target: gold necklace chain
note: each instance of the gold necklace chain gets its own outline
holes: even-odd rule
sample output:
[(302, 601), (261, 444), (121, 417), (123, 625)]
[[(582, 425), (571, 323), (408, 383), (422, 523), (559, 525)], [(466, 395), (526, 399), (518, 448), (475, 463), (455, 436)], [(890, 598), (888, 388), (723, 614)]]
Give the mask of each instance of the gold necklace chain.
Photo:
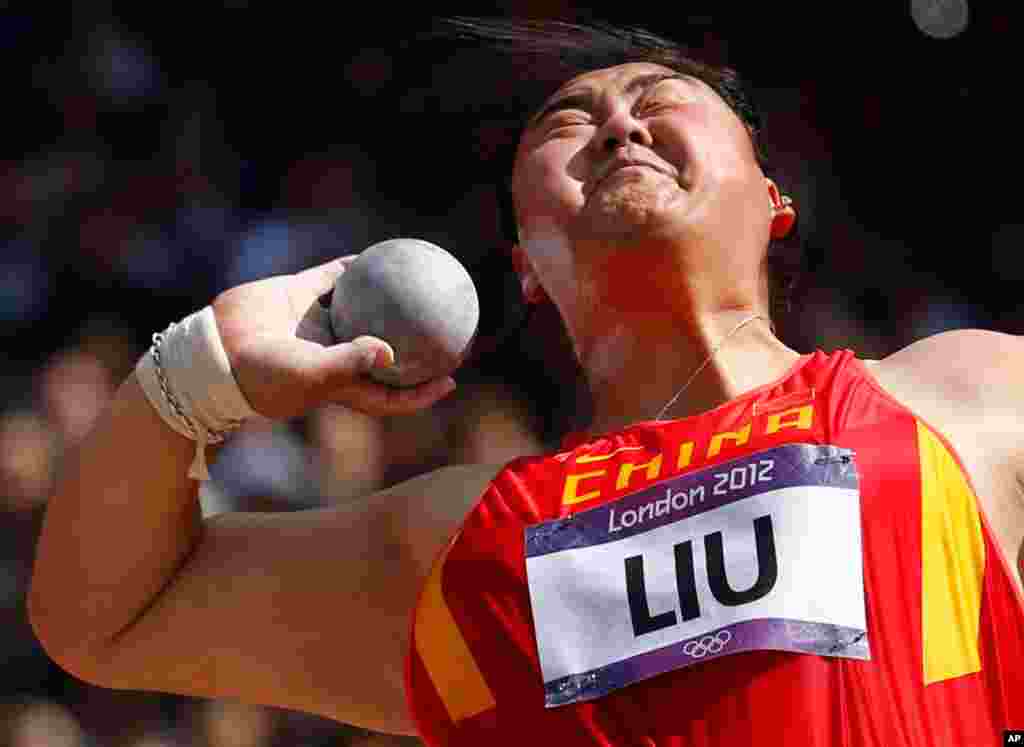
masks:
[(748, 323), (756, 319), (760, 319), (771, 322), (769, 318), (761, 314), (755, 314), (745, 318), (741, 321), (723, 337), (721, 341), (716, 345), (705, 359), (676, 393), (663, 407), (655, 417), (654, 421), (660, 421), (665, 412), (672, 406), (706, 366), (714, 357), (722, 346), (731, 336)]

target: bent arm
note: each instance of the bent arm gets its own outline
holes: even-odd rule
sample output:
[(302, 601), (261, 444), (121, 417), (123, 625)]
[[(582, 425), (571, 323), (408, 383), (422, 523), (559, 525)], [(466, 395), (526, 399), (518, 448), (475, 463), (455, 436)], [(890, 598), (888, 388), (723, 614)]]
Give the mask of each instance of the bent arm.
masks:
[(494, 466), (446, 467), (342, 507), (278, 514), (227, 513), (202, 521), (195, 483), (185, 476), (194, 445), (162, 424), (132, 376), (121, 389), (113, 405), (78, 454), (52, 498), (41, 537), (29, 601), (31, 621), (45, 647), (58, 663), (83, 679), (105, 687), (173, 692), (202, 697), (225, 697), (308, 712), (382, 731), (415, 733), (404, 703), (403, 674), (411, 612), (431, 562), (497, 470)]
[(70, 458), (48, 504), (39, 543), (28, 600), (30, 620), (43, 645), (54, 658), (77, 675), (87, 670), (95, 654), (105, 648), (143, 612), (198, 544), (204, 532), (198, 497), (198, 484), (186, 475), (194, 450), (194, 444), (168, 427), (156, 414), (133, 374), (124, 382), (98, 424)]

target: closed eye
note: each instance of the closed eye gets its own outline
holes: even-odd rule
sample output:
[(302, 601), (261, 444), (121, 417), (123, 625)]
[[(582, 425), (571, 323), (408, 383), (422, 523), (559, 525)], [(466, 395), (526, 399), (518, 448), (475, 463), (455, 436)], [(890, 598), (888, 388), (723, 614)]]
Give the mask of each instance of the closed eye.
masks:
[(637, 103), (637, 112), (644, 114), (655, 114), (676, 108), (682, 105), (693, 101), (694, 97), (691, 84), (686, 79), (674, 78), (669, 78), (660, 81), (651, 88), (649, 92), (640, 98)]
[(553, 116), (549, 117), (545, 123), (547, 132), (551, 133), (572, 128), (576, 128), (589, 126), (593, 124), (591, 119), (586, 114), (582, 112), (562, 111)]
[(649, 115), (656, 114), (672, 109), (679, 105), (677, 101), (653, 99), (642, 102), (638, 109), (639, 114)]

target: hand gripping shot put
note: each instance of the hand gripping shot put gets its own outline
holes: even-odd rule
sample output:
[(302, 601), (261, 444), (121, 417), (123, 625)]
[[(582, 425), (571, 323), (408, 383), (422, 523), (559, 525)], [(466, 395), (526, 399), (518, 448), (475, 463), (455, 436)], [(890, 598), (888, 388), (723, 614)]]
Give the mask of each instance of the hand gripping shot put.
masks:
[(361, 253), (338, 278), (332, 298), (330, 317), (334, 335), (340, 341), (349, 341), (366, 334), (390, 343), (395, 355), (393, 366), (372, 370), (369, 375), (379, 382), (399, 387), (407, 387), (453, 373), (465, 359), (474, 339), (479, 318), (479, 301), (474, 284), (468, 272), (454, 256), (432, 243), (412, 238), (398, 238), (375, 244)]

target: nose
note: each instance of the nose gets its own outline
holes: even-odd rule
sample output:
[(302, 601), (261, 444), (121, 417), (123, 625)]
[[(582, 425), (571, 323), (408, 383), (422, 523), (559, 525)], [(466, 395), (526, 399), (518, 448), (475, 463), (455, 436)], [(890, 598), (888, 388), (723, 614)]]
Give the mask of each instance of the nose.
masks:
[(651, 134), (643, 122), (635, 118), (629, 110), (624, 107), (608, 118), (600, 129), (595, 138), (594, 142), (598, 149), (605, 153), (613, 152), (617, 149), (632, 143), (650, 147), (653, 141)]

